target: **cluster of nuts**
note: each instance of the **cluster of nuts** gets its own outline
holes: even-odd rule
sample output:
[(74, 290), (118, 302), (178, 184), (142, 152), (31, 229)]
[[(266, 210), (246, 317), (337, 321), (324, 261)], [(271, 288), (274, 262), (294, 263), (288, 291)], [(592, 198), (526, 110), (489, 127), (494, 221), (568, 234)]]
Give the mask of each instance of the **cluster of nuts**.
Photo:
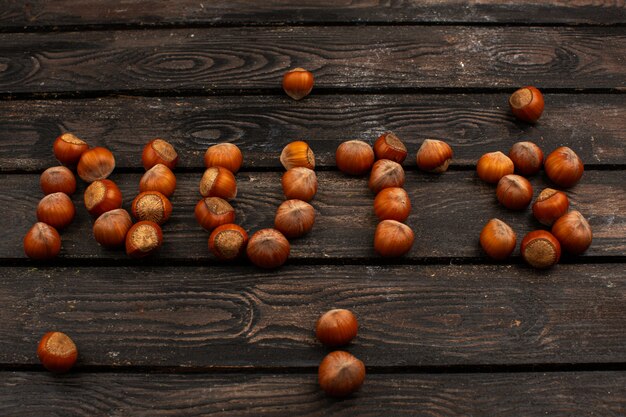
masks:
[(71, 170), (63, 166), (47, 168), (41, 176), (40, 181), (41, 188), (45, 195), (38, 204), (36, 212), (38, 222), (33, 225), (26, 234), (23, 242), (25, 254), (32, 259), (44, 260), (56, 257), (61, 248), (61, 238), (58, 231), (68, 226), (73, 220), (75, 213), (75, 207), (69, 196), (76, 191), (76, 180)]
[[(286, 200), (281, 203), (277, 209), (274, 221), (274, 229), (265, 229), (269, 235), (276, 235), (275, 240), (282, 240), (279, 236), (285, 236), (287, 253), (281, 253), (281, 247), (260, 242), (254, 250), (257, 262), (251, 258), (252, 262), (258, 265), (259, 260), (270, 257), (289, 255), (289, 239), (300, 238), (311, 231), (315, 221), (315, 208), (309, 203), (317, 193), (318, 183), (315, 168), (315, 154), (305, 141), (294, 141), (286, 145), (281, 152), (279, 160), (286, 170), (281, 179), (281, 183)], [(250, 249), (247, 255), (251, 255)]]
[(235, 211), (228, 201), (234, 199), (237, 195), (237, 183), (235, 177), (243, 162), (243, 156), (240, 150), (236, 145), (228, 143), (221, 143), (209, 147), (206, 151), (204, 157), (204, 164), (206, 169), (200, 181), (199, 190), (202, 198), (196, 205), (194, 211), (196, 219), (200, 226), (210, 233), (208, 244), (209, 249), (219, 260), (230, 261), (236, 259), (245, 252), (248, 242), (248, 235), (246, 231), (235, 223)]
[[(514, 210), (524, 210), (533, 199), (533, 190), (529, 181), (524, 177), (536, 174), (543, 167), (548, 178), (556, 185), (563, 188), (571, 187), (579, 181), (584, 171), (583, 163), (576, 153), (568, 147), (559, 147), (544, 159), (542, 150), (534, 143), (526, 141), (513, 144), (508, 156), (500, 152), (491, 152), (484, 155), (477, 162), (477, 173), (480, 179), (488, 183), (497, 184), (496, 191), (497, 200), (505, 207)], [(551, 233), (545, 230), (533, 230), (522, 239), (520, 250), (522, 258), (530, 265), (536, 268), (547, 268), (559, 262), (562, 248), (572, 254), (581, 254), (590, 246), (592, 239), (592, 232), (588, 222), (579, 211), (569, 211), (569, 201), (566, 193), (547, 187), (538, 196), (532, 206), (533, 215), (541, 224), (552, 228)], [(515, 249), (517, 237), (512, 228), (500, 219), (491, 219), (483, 228), (480, 235), (480, 244), (487, 255), (496, 260), (507, 259)], [(544, 102), (540, 92), (535, 87), (526, 87), (515, 92), (509, 100), (513, 113), (522, 120), (533, 122), (537, 120), (543, 111)]]
[[(86, 209), (95, 219), (93, 226), (93, 234), (96, 241), (105, 248), (112, 249), (124, 246), (128, 255), (135, 258), (145, 257), (159, 249), (162, 243), (162, 232), (160, 226), (171, 216), (172, 206), (168, 198), (174, 192), (176, 180), (170, 168), (175, 168), (178, 157), (173, 147), (167, 142), (161, 139), (154, 139), (143, 148), (142, 163), (147, 170), (140, 182), (140, 194), (132, 201), (131, 212), (138, 223), (134, 224), (131, 216), (122, 206), (123, 199), (121, 191), (115, 182), (103, 176), (91, 177), (91, 184), (85, 189), (84, 200)], [(107, 150), (108, 154), (102, 154), (100, 162), (110, 161), (114, 156)]]
[(162, 246), (163, 238), (162, 225), (169, 220), (172, 212), (172, 205), (169, 199), (176, 189), (176, 177), (172, 171), (178, 163), (178, 155), (174, 147), (165, 140), (157, 138), (145, 145), (142, 154), (142, 164), (146, 171), (140, 180), (139, 187), (140, 192), (132, 201), (131, 210), (133, 217), (138, 221), (128, 229), (125, 240), (125, 247), (128, 255), (135, 258), (143, 258), (157, 251)]
[[(346, 351), (336, 350), (326, 355), (320, 364), (318, 370), (318, 379), (320, 387), (329, 395), (335, 397), (344, 397), (358, 390), (363, 384), (365, 377), (365, 367), (362, 361)], [(323, 344), (332, 348), (347, 345), (357, 335), (358, 327), (357, 319), (351, 311), (344, 309), (334, 309), (325, 313), (318, 319), (315, 331), (317, 339)]]
[[(235, 260), (245, 252), (252, 263), (262, 268), (274, 268), (283, 264), (289, 256), (290, 246), (288, 239), (300, 237), (312, 230), (316, 212), (309, 203), (314, 197), (318, 188), (314, 153), (306, 142), (296, 141), (288, 144), (281, 152), (280, 160), (285, 169), (281, 182), (286, 200), (278, 207), (273, 228), (259, 230), (248, 239), (246, 231), (235, 223), (235, 212), (229, 201), (238, 196), (235, 176), (244, 161), (241, 150), (233, 144), (223, 143), (208, 147), (204, 157), (205, 169), (199, 188), (202, 198), (195, 207), (195, 218), (209, 233), (208, 249), (220, 260)], [(128, 256), (144, 257), (160, 248), (163, 238), (160, 226), (169, 219), (173, 208), (169, 200), (176, 187), (176, 178), (172, 171), (179, 158), (173, 146), (160, 138), (152, 141), (143, 149), (142, 162), (146, 171), (139, 183), (140, 194), (132, 201), (132, 213), (138, 222), (134, 225), (128, 212), (122, 208), (122, 195), (116, 184), (107, 178), (116, 166), (111, 151), (101, 147), (89, 148), (88, 144), (69, 132), (57, 138), (53, 146), (56, 158), (65, 166), (76, 167), (79, 177), (91, 184), (85, 189), (84, 201), (88, 212), (96, 218), (93, 228), (94, 238), (103, 246), (109, 248), (125, 245)], [(348, 175), (363, 175), (370, 172), (369, 187), (375, 194), (374, 211), (380, 222), (375, 231), (374, 250), (383, 257), (397, 257), (406, 254), (413, 245), (414, 233), (405, 223), (412, 206), (404, 188), (405, 176), (402, 164), (407, 155), (406, 145), (391, 132), (379, 136), (373, 148), (363, 141), (353, 140), (342, 143), (336, 150), (336, 166)], [(486, 182), (497, 184), (496, 195), (499, 202), (509, 209), (520, 210), (529, 206), (533, 196), (532, 186), (524, 176), (536, 174), (543, 166), (548, 177), (558, 186), (566, 188), (575, 185), (581, 178), (584, 168), (580, 158), (568, 147), (557, 148), (543, 162), (543, 152), (535, 143), (519, 142), (514, 145), (507, 156), (500, 152), (484, 154), (477, 163), (477, 175)], [(578, 211), (568, 212), (569, 200), (563, 192), (548, 188), (540, 193), (532, 207), (533, 214), (541, 224), (552, 227), (551, 232), (537, 230), (527, 234), (521, 244), (521, 256), (533, 267), (546, 268), (558, 262), (562, 248), (573, 254), (583, 253), (591, 245), (592, 235), (588, 222)], [(38, 221), (23, 238), (26, 255), (35, 259), (51, 259), (60, 252), (61, 240), (58, 231), (68, 226), (74, 218), (75, 208), (69, 197), (76, 189), (76, 180), (71, 170), (64, 166), (48, 168), (41, 176), (40, 184), (45, 196), (36, 208)], [(337, 350), (328, 354), (319, 365), (318, 376), (320, 386), (329, 396), (344, 397), (359, 389), (365, 380), (364, 363), (346, 351)], [(333, 309), (322, 315), (316, 323), (316, 338), (327, 347), (345, 346), (357, 335), (358, 323), (353, 313), (344, 309)], [(75, 364), (78, 354), (76, 346), (69, 336), (57, 331), (46, 333), (39, 343), (37, 354), (44, 367), (53, 372), (66, 372)], [(516, 234), (510, 226), (498, 219), (491, 219), (481, 232), (480, 243), (487, 254), (494, 259), (506, 259), (516, 247)], [(452, 148), (441, 140), (424, 140), (416, 155), (417, 166), (424, 171), (437, 173), (446, 172), (452, 156)], [(509, 101), (513, 114), (521, 120), (534, 122), (542, 115), (544, 103), (541, 93), (535, 87), (526, 87), (514, 92)], [(313, 87), (313, 75), (301, 67), (284, 74), (283, 88), (290, 97), (298, 100), (308, 95)]]
[(147, 171), (142, 177), (139, 185), (140, 193), (132, 202), (132, 213), (138, 222), (134, 226), (130, 214), (122, 208), (123, 195), (116, 183), (108, 178), (115, 168), (115, 158), (108, 149), (101, 147), (90, 148), (88, 144), (71, 133), (64, 133), (56, 139), (53, 146), (54, 155), (64, 165), (47, 169), (42, 175), (40, 181), (41, 187), (46, 195), (39, 204), (37, 214), (39, 221), (27, 233), (24, 239), (25, 254), (34, 259), (51, 259), (59, 253), (61, 245), (60, 237), (57, 231), (69, 225), (75, 215), (75, 208), (69, 197), (76, 189), (76, 182), (73, 172), (67, 167), (75, 167), (80, 178), (89, 184), (85, 190), (83, 198), (86, 209), (94, 218), (93, 233), (95, 240), (104, 248), (116, 248), (125, 245), (127, 254), (132, 257), (144, 257), (157, 250), (162, 245), (162, 233), (160, 225), (169, 219), (173, 208), (169, 200), (176, 187), (176, 179), (172, 171), (178, 160), (178, 155), (169, 143), (161, 139), (153, 140), (145, 146), (142, 155), (142, 162)]
[(277, 268), (287, 261), (290, 251), (289, 239), (302, 236), (312, 229), (315, 218), (315, 209), (308, 203), (317, 192), (317, 178), (313, 169), (315, 165), (314, 153), (304, 141), (295, 141), (285, 146), (280, 155), (280, 160), (286, 171), (281, 180), (284, 193), (288, 199), (279, 206), (275, 215), (274, 228), (265, 228), (254, 233), (249, 239), (246, 231), (235, 223), (235, 211), (228, 201), (234, 199), (237, 194), (237, 185), (235, 175), (240, 168), (243, 161), (242, 153), (236, 145), (225, 143), (214, 145), (208, 148), (204, 158), (206, 169), (200, 183), (200, 192), (203, 198), (195, 207), (195, 217), (199, 224), (211, 234), (209, 238), (209, 249), (218, 259), (228, 261), (236, 259), (245, 252), (249, 260), (258, 267), (269, 269)]
[(76, 179), (69, 167), (76, 168), (79, 177), (88, 182), (98, 179), (107, 177), (113, 170), (115, 166), (115, 161), (112, 154), (105, 148), (97, 147), (90, 149), (88, 144), (71, 133), (66, 133), (57, 137), (53, 145), (53, 152), (55, 156), (64, 166), (57, 166), (49, 168), (43, 172), (40, 178), (40, 185), (45, 196), (39, 203), (37, 209), (37, 217), (38, 221), (26, 234), (23, 241), (25, 254), (31, 258), (39, 260), (51, 259), (57, 256), (61, 248), (61, 239), (57, 230), (65, 229), (71, 223), (75, 215), (75, 207), (69, 196), (76, 191)]
[[(403, 142), (393, 133), (387, 131), (376, 140), (373, 148), (368, 144), (359, 140), (352, 140), (341, 143), (336, 151), (336, 163), (339, 170), (350, 175), (363, 175), (371, 170), (368, 184), (371, 191), (376, 194), (374, 201), (374, 212), (380, 221), (376, 228), (374, 239), (374, 250), (383, 257), (399, 257), (409, 252), (414, 242), (414, 234), (411, 228), (403, 222), (408, 218), (411, 208), (411, 203), (407, 192), (402, 188), (405, 181), (405, 172), (401, 165), (407, 156), (407, 149)], [(447, 171), (452, 156), (452, 150), (448, 144), (440, 140), (428, 139), (421, 144), (416, 156), (417, 166), (425, 172), (440, 173)]]

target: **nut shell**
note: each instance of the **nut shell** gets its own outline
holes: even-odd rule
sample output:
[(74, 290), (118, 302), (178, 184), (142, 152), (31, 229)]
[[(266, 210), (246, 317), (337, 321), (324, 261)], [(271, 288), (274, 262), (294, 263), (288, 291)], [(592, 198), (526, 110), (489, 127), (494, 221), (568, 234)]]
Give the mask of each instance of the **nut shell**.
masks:
[(405, 180), (405, 171), (399, 163), (386, 159), (380, 159), (374, 163), (370, 175), (368, 185), (371, 191), (378, 193), (385, 188), (396, 187), (403, 187)]
[(89, 149), (89, 145), (71, 133), (65, 133), (57, 137), (53, 145), (53, 152), (55, 156), (63, 165), (74, 166), (78, 163), (82, 154)]
[(248, 235), (246, 231), (238, 225), (232, 224), (225, 224), (216, 228), (211, 234), (208, 242), (210, 251), (220, 260), (229, 261), (239, 258), (245, 252), (248, 241)]
[(283, 75), (282, 86), (287, 95), (295, 100), (299, 100), (309, 95), (312, 90), (314, 83), (314, 77), (312, 73), (302, 68), (294, 68)]
[(208, 197), (201, 200), (196, 204), (194, 212), (197, 221), (205, 230), (210, 231), (221, 225), (233, 223), (235, 219), (235, 212), (233, 207), (224, 199), (217, 197)]
[(528, 233), (523, 239), (521, 243), (520, 250), (522, 257), (527, 263), (535, 268), (540, 269), (548, 268), (554, 265), (559, 261), (561, 253), (561, 247), (558, 240), (549, 232), (542, 230), (537, 230)]
[(156, 138), (145, 145), (142, 154), (142, 163), (145, 169), (147, 170), (158, 164), (163, 164), (172, 170), (176, 167), (178, 160), (178, 155), (174, 147), (168, 142), (160, 138)]
[(24, 251), (26, 255), (30, 258), (38, 260), (48, 260), (57, 256), (61, 248), (61, 239), (59, 234), (55, 228), (43, 222), (38, 222), (33, 225), (26, 234), (23, 241)]
[(252, 235), (249, 240), (246, 250), (247, 255), (250, 261), (257, 266), (262, 268), (269, 269), (277, 268), (285, 263), (290, 253), (290, 246), (288, 241), (282, 233), (275, 229), (261, 229)]
[(407, 155), (407, 149), (403, 142), (392, 132), (387, 132), (380, 136), (376, 141), (373, 147), (376, 159), (386, 159), (391, 160), (400, 164), (404, 161)]
[(484, 154), (477, 162), (477, 174), (484, 182), (495, 184), (503, 177), (514, 173), (514, 164), (512, 160), (501, 152), (497, 151)]
[(76, 180), (74, 175), (71, 170), (63, 166), (55, 166), (47, 169), (43, 172), (40, 178), (40, 186), (44, 194), (48, 195), (53, 193), (60, 192), (67, 194), (68, 196), (73, 194), (76, 190)]
[(305, 167), (295, 167), (285, 172), (282, 177), (281, 182), (284, 194), (289, 199), (298, 199), (308, 202), (312, 200), (317, 192), (318, 182), (315, 171)]
[(411, 228), (404, 224), (394, 220), (382, 220), (376, 228), (374, 239), (374, 248), (377, 253), (384, 257), (399, 257), (409, 252), (414, 242), (414, 234)]
[(164, 224), (169, 219), (172, 212), (172, 205), (168, 198), (159, 192), (155, 191), (141, 192), (133, 201), (131, 208), (132, 213), (135, 218), (140, 221), (151, 221), (159, 225)]
[(318, 379), (320, 386), (329, 396), (336, 397), (345, 397), (357, 391), (362, 385), (364, 381), (366, 373), (364, 363), (349, 353), (344, 351), (335, 351), (328, 354), (322, 361), (319, 366), (318, 373)]
[(111, 248), (120, 247), (124, 245), (126, 236), (133, 223), (130, 215), (126, 210), (119, 208), (104, 213), (95, 220), (93, 227), (93, 232), (95, 240), (104, 247)]
[(579, 157), (573, 150), (567, 147), (559, 147), (550, 154), (547, 157), (544, 164), (545, 172), (552, 182), (561, 187), (568, 188), (574, 186), (581, 178), (584, 172), (584, 166), (581, 159)]
[(42, 338), (38, 346), (37, 353), (39, 359), (43, 366), (48, 370), (55, 373), (64, 373), (70, 370), (76, 362), (78, 355), (77, 347), (70, 337), (63, 333), (55, 331), (46, 333)]
[(554, 222), (568, 211), (569, 207), (569, 201), (567, 196), (562, 192), (549, 188), (545, 188), (539, 195), (533, 204), (532, 208), (533, 214), (540, 223), (547, 226), (551, 226)]
[(344, 309), (333, 309), (323, 314), (318, 320), (316, 324), (316, 336), (319, 341), (325, 345), (331, 347), (346, 345), (357, 335), (358, 329), (358, 323), (356, 317), (351, 311)]
[(140, 192), (155, 191), (159, 192), (169, 198), (175, 191), (177, 181), (175, 176), (171, 170), (166, 166), (162, 164), (157, 164), (145, 172), (140, 181), (139, 186)]
[(593, 236), (591, 228), (588, 222), (580, 212), (574, 210), (564, 215), (557, 220), (552, 227), (552, 233), (557, 239), (564, 250), (572, 254), (577, 255), (581, 254), (588, 249), (592, 242)]
[(527, 86), (517, 90), (509, 97), (509, 105), (513, 114), (519, 119), (528, 122), (533, 123), (537, 121), (543, 113), (544, 107), (544, 99), (542, 93), (536, 88), (532, 86)]
[(502, 260), (508, 258), (512, 253), (516, 245), (516, 235), (512, 228), (509, 225), (502, 221), (494, 218), (487, 223), (482, 230), (480, 236), (480, 242), (481, 246), (487, 255), (493, 259), (498, 260)]
[(84, 198), (85, 207), (92, 216), (98, 217), (108, 211), (122, 207), (122, 196), (121, 192), (117, 186), (113, 181), (106, 179), (103, 180), (96, 180), (85, 189)]
[(276, 212), (274, 225), (276, 230), (280, 231), (286, 238), (294, 238), (303, 236), (311, 230), (314, 224), (315, 218), (315, 209), (309, 204), (301, 200), (294, 199), (285, 201), (279, 206)]
[(228, 200), (234, 199), (237, 195), (237, 185), (236, 180), (232, 172), (222, 167), (211, 167), (206, 169), (202, 177), (199, 188), (200, 194), (204, 197), (219, 197)]
[(241, 167), (243, 160), (243, 156), (240, 149), (236, 145), (229, 143), (221, 143), (209, 147), (205, 153), (204, 158), (205, 167), (208, 168), (215, 166), (220, 166), (227, 169), (233, 173), (237, 173)]
[(543, 152), (535, 143), (528, 141), (521, 142), (518, 142), (513, 145), (509, 152), (509, 157), (515, 166), (515, 170), (519, 175), (529, 176), (538, 173), (543, 164)]
[(50, 194), (41, 199), (37, 207), (37, 217), (38, 221), (48, 224), (58, 230), (60, 230), (68, 226), (72, 221), (75, 215), (75, 208), (73, 203), (66, 193), (58, 192), (56, 193)]
[(281, 152), (280, 161), (284, 168), (287, 170), (297, 167), (303, 167), (311, 169), (315, 169), (315, 156), (312, 150), (306, 142), (302, 141), (295, 141), (286, 145)]
[(374, 214), (381, 220), (388, 220), (405, 221), (409, 216), (411, 209), (411, 203), (408, 194), (404, 189), (397, 187), (393, 187), (389, 188), (385, 188), (377, 194), (374, 200)]
[(501, 178), (497, 185), (496, 194), (498, 201), (504, 206), (512, 210), (520, 210), (526, 208), (532, 200), (533, 194), (532, 186), (527, 179), (519, 175), (511, 174)]
[(112, 153), (108, 149), (101, 147), (95, 147), (84, 152), (81, 156), (77, 166), (77, 172), (80, 178), (89, 183), (93, 182), (93, 181), (106, 179), (113, 171), (115, 167), (115, 159)]
[(125, 241), (126, 252), (130, 257), (137, 258), (143, 258), (155, 252), (161, 247), (163, 239), (162, 231), (159, 225), (150, 221), (140, 221), (132, 226), (127, 233)]
[(451, 147), (444, 141), (432, 139), (425, 139), (419, 149), (416, 158), (418, 168), (423, 171), (434, 173), (443, 173), (448, 169), (453, 153)]
[(350, 175), (363, 175), (369, 171), (374, 163), (375, 157), (374, 151), (370, 145), (360, 140), (350, 140), (340, 144), (336, 151), (336, 164), (339, 170)]

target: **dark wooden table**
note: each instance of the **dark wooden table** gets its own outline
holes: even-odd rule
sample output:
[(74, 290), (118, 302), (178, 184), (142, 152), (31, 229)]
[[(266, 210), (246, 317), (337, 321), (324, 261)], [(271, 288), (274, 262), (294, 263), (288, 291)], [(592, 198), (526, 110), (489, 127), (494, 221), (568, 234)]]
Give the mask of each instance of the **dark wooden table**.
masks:
[[(626, 9), (620, 1), (270, 1), (32, 1), (3, 0), (0, 17), (0, 229), (8, 233), (0, 242), (0, 416), (250, 415), (291, 416), (351, 415), (482, 416), (622, 416), (626, 415)], [(35, 220), (39, 173), (55, 164), (51, 142), (63, 131), (72, 131), (92, 144), (110, 147), (118, 161), (112, 179), (120, 184), (126, 209), (137, 191), (142, 145), (156, 136), (170, 140), (181, 154), (172, 220), (164, 226), (165, 244), (158, 256), (142, 261), (129, 260), (123, 252), (102, 250), (91, 237), (91, 221), (82, 203), (83, 183), (73, 198), (78, 210), (74, 223), (63, 234), (63, 249), (58, 260), (35, 263), (24, 257), (21, 238)], [(487, 261), (476, 240), (486, 220), (496, 216), (512, 224), (520, 237), (539, 226), (528, 211), (513, 213), (496, 204), (494, 188), (476, 179), (475, 162), (485, 151), (508, 150), (516, 140), (534, 140), (547, 152), (563, 144), (575, 149), (587, 166), (581, 183), (567, 191), (573, 205), (590, 219), (595, 241), (584, 256), (568, 257), (550, 271), (533, 271), (516, 256), (501, 265)], [(289, 263), (275, 271), (265, 272), (248, 264), (222, 265), (207, 252), (207, 236), (192, 218), (205, 148), (223, 140), (239, 145), (245, 158), (235, 205), (238, 222), (250, 232), (273, 225), (274, 210), (281, 201), (279, 152), (287, 142), (307, 139), (317, 155), (320, 190), (314, 202), (319, 217), (311, 235), (293, 242)], [(366, 179), (345, 177), (335, 169), (334, 152), (340, 141), (358, 138), (369, 142), (390, 129), (408, 143), (407, 188), (415, 207), (408, 221), (417, 236), (412, 252), (400, 260), (384, 261), (374, 255), (372, 241), (376, 223)], [(355, 311), (362, 329), (348, 349), (366, 363), (368, 375), (361, 392), (345, 400), (329, 400), (317, 387), (317, 365), (327, 351), (315, 341), (312, 330), (319, 314), (336, 306)], [(71, 335), (81, 351), (76, 368), (65, 376), (53, 376), (39, 365), (35, 350), (42, 333), (58, 329)], [(546, 113), (535, 126), (516, 121), (508, 111), (507, 98), (514, 88), (533, 84), (545, 91)], [(449, 171), (437, 177), (416, 171), (414, 154), (424, 138), (445, 138), (456, 153)], [(298, 65), (313, 71), (317, 81), (312, 95), (298, 103), (286, 97), (280, 86), (283, 72)], [(532, 178), (535, 194), (549, 183), (543, 174)]]

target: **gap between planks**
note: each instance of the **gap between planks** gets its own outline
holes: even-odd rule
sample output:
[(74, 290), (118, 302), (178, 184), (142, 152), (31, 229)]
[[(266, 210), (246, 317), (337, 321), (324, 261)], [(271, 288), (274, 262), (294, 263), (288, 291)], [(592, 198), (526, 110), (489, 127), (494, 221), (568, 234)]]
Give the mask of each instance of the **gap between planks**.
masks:
[[(145, 89), (109, 90), (59, 91), (51, 92), (26, 92), (12, 93), (0, 92), (0, 101), (20, 101), (50, 99), (86, 99), (136, 97), (156, 98), (163, 97), (181, 98), (233, 96), (239, 97), (252, 96), (285, 96), (284, 91), (279, 87), (274, 88), (249, 88), (237, 89), (230, 88), (208, 89)], [(431, 95), (444, 95), (493, 94), (512, 93), (516, 88), (511, 87), (387, 87), (383, 88), (371, 87), (346, 88), (315, 87), (315, 95), (324, 96), (359, 95), (408, 95), (412, 94)], [(588, 88), (552, 87), (541, 87), (542, 94), (569, 94), (586, 95), (621, 94), (626, 93), (626, 87), (615, 86), (611, 88), (592, 87)]]
[[(621, 372), (626, 371), (626, 362), (610, 362), (608, 363), (558, 363), (536, 364), (506, 364), (419, 366), (366, 366), (367, 373), (383, 375), (392, 374), (416, 375), (423, 374), (449, 374), (542, 373), (597, 372)], [(136, 373), (159, 374), (273, 374), (312, 374), (317, 373), (317, 367), (304, 366), (300, 367), (291, 366), (285, 367), (258, 366), (144, 366), (127, 365), (123, 366), (93, 365), (82, 366), (78, 365), (72, 368), (72, 373)], [(0, 363), (0, 372), (34, 372), (49, 373), (41, 365)]]
[(131, 31), (154, 30), (193, 29), (218, 28), (273, 28), (296, 27), (356, 27), (379, 26), (398, 26), (421, 27), (441, 26), (460, 27), (522, 27), (526, 28), (561, 27), (588, 28), (613, 28), (626, 27), (626, 22), (599, 23), (537, 22), (495, 22), (473, 21), (426, 21), (418, 22), (396, 21), (371, 21), (345, 22), (325, 21), (324, 20), (312, 22), (292, 21), (288, 22), (227, 22), (222, 21), (204, 22), (173, 22), (151, 23), (132, 23), (128, 24), (120, 23), (103, 24), (65, 25), (43, 25), (12, 27), (0, 27), (0, 34), (85, 32), (102, 31)]
[[(289, 259), (287, 266), (293, 267), (316, 266), (367, 266), (374, 267), (401, 266), (462, 265), (485, 266), (527, 266), (520, 256), (512, 256), (506, 264), (491, 262), (485, 257), (417, 257), (408, 259), (398, 258), (341, 258), (312, 258)], [(164, 259), (157, 257), (143, 259), (139, 261), (129, 258), (115, 259), (116, 266), (123, 267), (139, 266), (144, 267), (174, 266), (179, 267), (192, 267), (209, 266), (213, 268), (252, 267), (251, 262), (239, 260), (236, 264), (203, 259), (168, 258)], [(111, 267), (111, 259), (105, 258), (69, 258), (55, 259), (48, 261), (34, 261), (29, 259), (5, 258), (0, 258), (1, 268), (29, 267)], [(558, 263), (569, 265), (582, 265), (605, 264), (626, 263), (626, 256), (570, 256), (565, 253)]]

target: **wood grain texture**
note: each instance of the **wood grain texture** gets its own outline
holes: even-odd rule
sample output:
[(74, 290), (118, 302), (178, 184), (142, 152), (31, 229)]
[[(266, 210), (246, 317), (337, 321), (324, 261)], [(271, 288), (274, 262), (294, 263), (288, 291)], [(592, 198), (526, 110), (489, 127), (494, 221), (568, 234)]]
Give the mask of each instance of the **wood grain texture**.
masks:
[(337, 23), (376, 23), (391, 22), (416, 23), (429, 22), (448, 23), (452, 22), (469, 23), (504, 23), (617, 24), (626, 22), (626, 10), (623, 2), (616, 0), (589, 1), (583, 0), (572, 1), (500, 0), (411, 0), (407, 1), (347, 0), (289, 0), (260, 2), (252, 0), (214, 0), (207, 2), (180, 0), (175, 3), (152, 0), (116, 0), (112, 1), (90, 0), (78, 3), (67, 0), (46, 1), (42, 0), (6, 0), (6, 5), (0, 13), (0, 27), (14, 29), (63, 26), (78, 27), (86, 25), (137, 25), (144, 26), (170, 24), (192, 24), (215, 25), (250, 24)]
[(532, 373), (515, 374), (409, 375), (368, 375), (361, 391), (344, 400), (335, 400), (325, 397), (318, 388), (315, 375), (219, 375), (77, 374), (55, 377), (45, 373), (1, 373), (0, 408), (3, 416), (44, 415), (52, 417), (107, 416), (272, 416), (379, 416), (383, 414), (420, 417), (508, 417), (515, 415), (538, 417), (548, 415), (554, 417), (587, 416), (620, 417), (626, 412), (626, 399), (623, 388), (626, 383), (626, 373), (602, 372), (542, 374)]
[[(466, 257), (486, 260), (478, 244), (478, 237), (483, 226), (490, 218), (498, 217), (510, 224), (518, 234), (518, 244), (527, 232), (541, 227), (529, 210), (512, 212), (499, 205), (495, 196), (495, 188), (480, 181), (473, 171), (448, 172), (440, 176), (409, 170), (405, 186), (413, 203), (413, 210), (407, 222), (415, 232), (415, 244), (404, 260), (416, 260), (443, 257)], [(315, 226), (309, 235), (292, 241), (291, 261), (310, 259), (333, 261), (349, 258), (380, 262), (373, 249), (373, 238), (377, 220), (373, 212), (374, 195), (367, 187), (367, 178), (350, 178), (336, 171), (318, 172), (319, 191), (312, 203), (317, 211)], [(577, 186), (567, 191), (572, 208), (581, 211), (589, 220), (594, 232), (594, 242), (584, 256), (568, 258), (575, 261), (586, 256), (606, 256), (623, 257), (626, 249), (626, 188), (623, 171), (587, 171)], [(164, 244), (159, 255), (152, 257), (155, 261), (171, 259), (216, 262), (207, 247), (208, 234), (195, 221), (194, 208), (199, 198), (198, 186), (202, 173), (179, 174), (177, 190), (172, 199), (174, 209), (171, 219), (164, 227)], [(0, 241), (0, 259), (25, 259), (22, 246), (23, 236), (36, 220), (35, 210), (41, 195), (37, 175), (11, 175), (0, 175), (0, 207), (11, 207), (10, 215), (0, 217), (0, 229), (5, 231), (7, 238)], [(238, 196), (233, 202), (236, 212), (236, 221), (251, 233), (259, 229), (273, 226), (275, 210), (284, 199), (280, 182), (281, 172), (249, 172), (238, 174)], [(72, 197), (78, 211), (75, 220), (62, 235), (63, 245), (60, 259), (128, 259), (123, 251), (103, 250), (92, 237), (92, 221), (84, 206), (81, 193), (85, 186), (80, 184), (80, 190)], [(138, 192), (139, 174), (114, 174), (111, 178), (118, 183), (124, 197), (124, 207), (130, 210), (130, 204)], [(532, 179), (535, 195), (551, 183), (540, 176)]]
[(180, 154), (179, 167), (203, 167), (202, 156), (209, 145), (225, 141), (237, 144), (244, 151), (244, 170), (259, 168), (280, 168), (278, 157), (284, 145), (293, 140), (307, 140), (315, 152), (317, 167), (335, 166), (335, 151), (338, 144), (347, 139), (361, 139), (371, 143), (384, 131), (393, 131), (404, 140), (410, 153), (406, 166), (414, 165), (415, 154), (424, 138), (438, 138), (447, 141), (454, 148), (453, 166), (473, 166), (483, 153), (494, 150), (508, 151), (512, 144), (521, 140), (533, 140), (547, 153), (559, 146), (566, 144), (576, 150), (586, 164), (603, 165), (626, 164), (626, 109), (626, 95), (546, 94), (546, 109), (539, 123), (532, 125), (516, 121), (508, 110), (508, 94), (431, 95), (314, 95), (297, 103), (285, 96), (242, 96), (170, 98), (126, 97), (73, 100), (0, 101), (0, 171), (25, 171), (42, 170), (57, 163), (52, 154), (52, 141), (62, 133), (70, 130), (95, 146), (105, 146), (115, 151), (117, 168), (139, 168), (143, 145), (154, 137), (163, 137), (172, 143)]
[(38, 341), (46, 331), (59, 330), (70, 334), (80, 350), (78, 366), (168, 367), (184, 371), (274, 367), (315, 367), (328, 351), (315, 340), (313, 331), (318, 315), (332, 308), (350, 308), (359, 319), (359, 334), (347, 349), (373, 367), (401, 367), (495, 365), (521, 365), (626, 362), (626, 331), (622, 322), (626, 313), (626, 274), (622, 264), (592, 264), (584, 265), (560, 265), (547, 273), (514, 266), (463, 265), (399, 266), (317, 266), (285, 267), (271, 274), (251, 267), (66, 267), (44, 268), (8, 267), (2, 269), (0, 315), (4, 323), (0, 331), (0, 364), (39, 364), (35, 352)]
[(369, 89), (446, 88), (494, 88), (509, 89), (531, 84), (541, 87), (586, 89), (591, 88), (614, 89), (625, 87), (626, 35), (624, 28), (513, 27), (379, 26), (348, 27), (208, 28), (164, 30), (9, 34), (0, 35), (0, 93), (21, 93), (153, 91), (206, 93), (235, 92), (252, 89), (272, 89), (279, 93), (283, 73), (292, 67), (304, 67), (315, 73), (317, 89), (343, 88), (348, 90)]

